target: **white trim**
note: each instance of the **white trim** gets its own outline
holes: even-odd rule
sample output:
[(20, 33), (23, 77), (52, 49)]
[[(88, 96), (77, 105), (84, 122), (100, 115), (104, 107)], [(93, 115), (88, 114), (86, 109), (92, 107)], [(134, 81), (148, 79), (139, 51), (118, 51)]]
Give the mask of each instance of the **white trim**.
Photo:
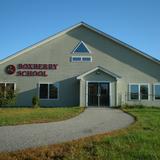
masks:
[(83, 22), (81, 22), (82, 24), (83, 25), (91, 30), (92, 30), (109, 39), (110, 39), (115, 42), (133, 51), (148, 59), (149, 59), (154, 62), (160, 64), (160, 61), (157, 59), (143, 52), (138, 49), (137, 49), (126, 43), (121, 41), (121, 40), (118, 39), (111, 36), (112, 35), (107, 34), (102, 31), (101, 31), (98, 29), (87, 24)]
[[(73, 53), (77, 54), (78, 53), (82, 54), (85, 53), (91, 53), (91, 52), (87, 46), (83, 41), (80, 41), (77, 45), (72, 52)], [(81, 44), (83, 44), (87, 50), (89, 52), (75, 52), (76, 50)]]
[[(81, 56), (72, 56), (71, 58), (70, 56), (70, 61), (73, 62), (81, 62), (82, 58), (81, 60)], [(73, 58), (75, 58), (76, 57), (80, 58), (80, 61), (74, 61)]]
[(116, 95), (115, 93), (116, 97), (115, 100), (116, 98), (116, 102), (115, 105), (118, 106), (119, 105), (118, 102), (119, 104), (118, 93), (118, 81), (116, 81), (115, 84), (115, 89)]
[(58, 33), (43, 40), (24, 49), (10, 56), (9, 56), (6, 58), (0, 61), (0, 64), (4, 63), (12, 59), (18, 57), (16, 56), (22, 55), (22, 54), (27, 52), (33, 49), (50, 41), (62, 35), (63, 35), (68, 32), (80, 26), (83, 26), (89, 29), (94, 31), (99, 34), (109, 39), (110, 39), (115, 42), (133, 51), (150, 60), (158, 64), (160, 64), (160, 61), (158, 59), (154, 58), (151, 56), (131, 46), (111, 36), (91, 26), (83, 22), (81, 22), (77, 24)]
[(156, 101), (160, 101), (160, 99), (155, 99), (155, 86), (158, 85), (160, 86), (160, 83), (154, 83), (153, 86), (153, 100)]
[(14, 92), (16, 89), (16, 82), (7, 81), (3, 82), (5, 81), (0, 81), (0, 84), (3, 83), (5, 84), (5, 88), (7, 83), (13, 83), (14, 85)]
[(85, 99), (86, 101), (85, 106), (88, 107), (88, 81), (86, 81), (85, 86)]
[(117, 79), (116, 80), (120, 78), (121, 78), (121, 77), (114, 73), (109, 71), (110, 70), (107, 70), (104, 68), (100, 66), (98, 66), (94, 68), (78, 76), (77, 75), (77, 79), (83, 79), (83, 77), (97, 70), (100, 70), (106, 73), (107, 74), (108, 74), (113, 77)]
[(110, 101), (109, 99), (109, 107), (112, 107), (112, 92), (111, 88), (112, 90), (111, 82), (107, 82), (109, 83), (109, 95), (110, 93), (109, 97)]
[(55, 34), (40, 41), (34, 44), (19, 51), (14, 54), (11, 55), (5, 58), (0, 61), (0, 64), (2, 64), (14, 58), (16, 58), (16, 57), (21, 55), (35, 48), (39, 47), (39, 46), (51, 41), (52, 40), (53, 40), (59, 37), (60, 36), (61, 36), (75, 28), (76, 28), (82, 25), (82, 23), (78, 23), (78, 24), (72, 26), (62, 31)]
[[(149, 83), (129, 83), (129, 88), (128, 86), (129, 91), (129, 95), (128, 100), (131, 101), (150, 101), (150, 87)], [(147, 85), (148, 87), (148, 99), (141, 99), (140, 88), (141, 85)], [(138, 87), (138, 99), (131, 99), (131, 85), (137, 85)]]
[[(86, 63), (84, 62), (88, 63), (86, 62), (92, 62), (92, 56), (76, 56), (72, 56), (71, 58), (70, 56), (70, 61), (73, 62), (78, 63), (76, 62), (81, 62)], [(76, 57), (80, 58), (80, 61), (73, 61), (73, 58), (77, 58)], [(83, 58), (85, 57), (86, 58), (90, 58), (90, 61), (83, 61)]]
[[(38, 96), (40, 100), (50, 100), (50, 101), (55, 100), (60, 100), (60, 98), (59, 94), (60, 96), (59, 91), (59, 82), (38, 82)], [(46, 99), (44, 98), (40, 98), (40, 84), (47, 84), (48, 86), (48, 97)], [(49, 84), (53, 84), (56, 85), (57, 89), (58, 94), (57, 92), (57, 98), (49, 98)]]
[[(86, 85), (85, 91), (85, 93), (86, 97), (85, 95), (86, 102), (85, 104), (87, 108), (88, 106), (88, 83), (108, 83), (109, 85), (109, 107), (112, 107), (112, 92), (111, 88), (112, 90), (111, 83), (110, 81), (96, 81), (92, 80), (94, 81), (86, 81), (85, 85), (86, 83), (85, 87)], [(99, 107), (99, 106), (98, 105), (98, 107)]]

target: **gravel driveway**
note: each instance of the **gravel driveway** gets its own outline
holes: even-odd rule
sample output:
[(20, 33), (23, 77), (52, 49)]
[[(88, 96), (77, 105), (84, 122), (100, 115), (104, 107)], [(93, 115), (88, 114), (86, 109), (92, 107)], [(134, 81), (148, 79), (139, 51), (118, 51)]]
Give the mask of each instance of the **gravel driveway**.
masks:
[(36, 124), (32, 124), (13, 126), (8, 126), (0, 127), (0, 151), (12, 151), (33, 147), (64, 142), (68, 141), (82, 137), (89, 136), (97, 134), (115, 130), (126, 127), (133, 122), (134, 122), (134, 118), (118, 109), (102, 108), (88, 108), (82, 113), (78, 116), (65, 121), (46, 123)]

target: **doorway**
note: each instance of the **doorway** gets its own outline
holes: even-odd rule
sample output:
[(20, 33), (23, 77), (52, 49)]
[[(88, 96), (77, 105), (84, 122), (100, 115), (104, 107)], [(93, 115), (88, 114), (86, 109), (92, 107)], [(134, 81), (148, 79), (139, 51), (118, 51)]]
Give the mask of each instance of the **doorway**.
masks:
[(109, 83), (107, 82), (88, 82), (88, 106), (109, 106), (110, 104), (110, 95), (109, 97), (110, 90)]

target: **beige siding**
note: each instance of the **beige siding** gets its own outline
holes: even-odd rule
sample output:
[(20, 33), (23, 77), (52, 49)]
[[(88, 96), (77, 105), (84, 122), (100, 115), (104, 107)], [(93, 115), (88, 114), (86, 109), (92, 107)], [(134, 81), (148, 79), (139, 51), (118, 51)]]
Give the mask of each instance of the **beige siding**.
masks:
[[(85, 96), (85, 90), (86, 84), (84, 80), (80, 82), (75, 78), (79, 75), (96, 67), (97, 66), (101, 66), (112, 72), (121, 76), (121, 79), (117, 81), (117, 89), (116, 86), (116, 81), (112, 81), (112, 105), (116, 105), (116, 101), (118, 101), (118, 105), (125, 103), (136, 103), (126, 101), (125, 95), (128, 91), (128, 83), (150, 83), (150, 93), (153, 94), (152, 88), (152, 84), (160, 81), (160, 66), (154, 62), (134, 52), (129, 49), (114, 42), (84, 27), (79, 27), (51, 41), (12, 59), (0, 65), (0, 81), (7, 81), (16, 82), (17, 87), (19, 94), (17, 104), (20, 105), (31, 105), (31, 99), (33, 96), (38, 94), (37, 84), (40, 82), (59, 82), (60, 86), (60, 96), (58, 100), (53, 100), (41, 101), (41, 105), (56, 106), (70, 106), (79, 105), (84, 106), (86, 101)], [(20, 63), (55, 63), (59, 65), (58, 69), (54, 71), (48, 71), (48, 77), (17, 77), (14, 75), (7, 75), (4, 71), (5, 67), (9, 64), (18, 64)], [(71, 53), (76, 45), (82, 39), (91, 51), (91, 54), (82, 54), (92, 56), (94, 62), (78, 63), (74, 63), (70, 62), (70, 58), (73, 54)], [(158, 101), (154, 102), (152, 99), (148, 102), (144, 102), (144, 104), (155, 105), (159, 105)], [(106, 80), (110, 80), (111, 77), (102, 77)], [(96, 79), (96, 77), (92, 75), (89, 79)], [(77, 55), (83, 55), (81, 54), (75, 54)], [(142, 101), (137, 103), (143, 103)]]

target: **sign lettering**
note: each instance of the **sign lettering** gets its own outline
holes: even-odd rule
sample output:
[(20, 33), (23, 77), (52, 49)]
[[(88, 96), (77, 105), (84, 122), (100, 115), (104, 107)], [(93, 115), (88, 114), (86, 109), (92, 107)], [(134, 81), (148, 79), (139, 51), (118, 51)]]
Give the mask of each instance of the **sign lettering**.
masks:
[(18, 64), (16, 68), (14, 65), (8, 65), (6, 68), (6, 73), (9, 74), (14, 74), (16, 71), (16, 76), (36, 76), (47, 77), (48, 75), (47, 70), (57, 70), (58, 68), (58, 64)]

